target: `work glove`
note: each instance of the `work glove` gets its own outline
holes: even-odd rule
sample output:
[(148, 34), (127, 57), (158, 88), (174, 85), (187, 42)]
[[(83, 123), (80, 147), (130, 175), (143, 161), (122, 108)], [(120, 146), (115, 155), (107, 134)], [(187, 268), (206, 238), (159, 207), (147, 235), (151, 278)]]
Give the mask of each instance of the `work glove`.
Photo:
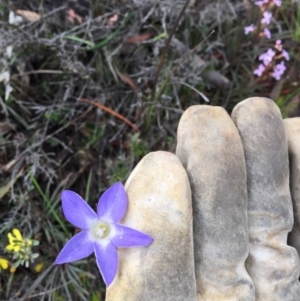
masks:
[[(201, 105), (188, 108), (179, 121), (176, 154), (160, 151), (148, 154), (139, 163), (128, 178), (125, 187), (128, 197), (128, 209), (122, 223), (151, 235), (154, 239), (150, 246), (143, 248), (119, 249), (119, 265), (117, 275), (112, 284), (107, 288), (105, 301), (299, 301), (300, 295), (299, 270), (299, 257), (295, 248), (300, 252), (300, 120), (296, 118), (282, 122), (280, 111), (272, 100), (264, 98), (250, 98), (236, 105), (231, 118), (223, 108)], [(287, 235), (293, 229), (289, 237), (289, 242), (294, 248), (287, 245)]]

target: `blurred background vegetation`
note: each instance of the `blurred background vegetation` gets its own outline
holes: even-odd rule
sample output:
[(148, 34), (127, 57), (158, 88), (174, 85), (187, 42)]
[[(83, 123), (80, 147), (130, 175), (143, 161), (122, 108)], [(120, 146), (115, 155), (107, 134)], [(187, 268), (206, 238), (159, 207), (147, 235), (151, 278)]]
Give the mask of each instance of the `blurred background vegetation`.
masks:
[[(176, 147), (176, 129), (182, 112), (191, 105), (200, 104), (222, 106), (230, 113), (235, 104), (250, 96), (265, 96), (273, 99), (281, 109), (283, 117), (300, 116), (300, 1), (284, 0), (281, 7), (272, 7), (273, 19), (269, 27), (272, 33), (272, 39), (259, 38), (244, 34), (244, 26), (260, 23), (261, 11), (252, 1), (216, 0), (206, 1), (162, 0), (90, 0), (23, 0), (1, 1), (0, 9), (0, 260), (8, 260), (8, 268), (0, 264), (0, 300), (105, 300), (105, 289), (93, 257), (63, 266), (51, 266), (64, 243), (74, 234), (74, 228), (63, 218), (59, 194), (66, 188), (78, 192), (94, 208), (102, 192), (116, 181), (125, 182), (130, 172), (141, 158), (150, 151), (163, 150), (174, 152)], [(258, 56), (274, 45), (277, 39), (281, 39), (284, 49), (291, 55), (284, 76), (278, 81), (268, 76), (256, 77), (253, 72), (259, 64)], [(6, 252), (5, 248), (9, 243), (7, 234), (15, 228), (19, 229), (26, 243), (37, 242), (32, 248), (33, 261), (26, 268), (13, 252)]]

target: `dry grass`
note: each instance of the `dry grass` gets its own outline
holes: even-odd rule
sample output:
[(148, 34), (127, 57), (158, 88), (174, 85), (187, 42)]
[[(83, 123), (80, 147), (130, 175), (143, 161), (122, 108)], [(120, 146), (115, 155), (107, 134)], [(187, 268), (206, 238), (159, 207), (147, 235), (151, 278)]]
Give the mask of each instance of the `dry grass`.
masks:
[[(250, 38), (244, 35), (244, 28), (250, 21), (260, 19), (256, 7), (240, 5), (241, 1), (210, 1), (205, 5), (200, 1), (191, 2), (175, 30), (161, 68), (158, 67), (170, 32), (174, 29), (180, 10), (186, 1), (116, 1), (88, 1), (69, 2), (28, 0), (12, 2), (0, 5), (0, 73), (6, 70), (10, 73), (10, 85), (14, 89), (5, 101), (5, 84), (0, 82), (0, 222), (0, 255), (9, 258), (3, 249), (7, 243), (6, 234), (15, 226), (24, 234), (41, 241), (37, 251), (45, 264), (45, 270), (39, 274), (20, 266), (13, 275), (6, 271), (1, 272), (0, 300), (53, 300), (104, 300), (105, 290), (92, 257), (70, 265), (52, 267), (52, 263), (62, 246), (75, 230), (64, 220), (61, 212), (60, 193), (63, 188), (74, 189), (94, 206), (102, 192), (115, 181), (125, 181), (130, 171), (146, 153), (160, 149), (174, 151), (176, 140), (176, 128), (181, 114), (188, 107), (195, 104), (206, 104), (206, 98), (214, 105), (224, 106), (230, 112), (235, 104), (247, 97), (256, 95), (272, 97), (280, 107), (284, 116), (300, 116), (299, 95), (299, 76), (300, 10), (299, 3), (287, 4), (276, 10), (276, 22), (272, 23), (273, 38), (249, 44)], [(271, 79), (263, 81), (252, 74), (258, 64), (257, 56), (271, 45), (279, 37), (291, 56), (287, 73), (279, 83)], [(33, 22), (26, 20), (17, 25), (8, 24), (8, 13), (18, 9), (34, 12), (41, 18)], [(8, 58), (6, 51), (9, 46), (13, 47), (12, 56)], [(83, 103), (80, 99), (90, 100)]]

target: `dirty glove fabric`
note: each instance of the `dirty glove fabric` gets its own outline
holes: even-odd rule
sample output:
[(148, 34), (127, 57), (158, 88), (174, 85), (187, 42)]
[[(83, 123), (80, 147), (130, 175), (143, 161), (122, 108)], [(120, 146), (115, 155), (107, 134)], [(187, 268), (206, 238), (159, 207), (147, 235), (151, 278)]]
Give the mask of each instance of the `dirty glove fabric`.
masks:
[(294, 248), (287, 246), (287, 236), (293, 226), (293, 211), (289, 185), (289, 168), (287, 140), (279, 109), (271, 99), (255, 97), (244, 100), (233, 109), (232, 117), (239, 131), (242, 141), (245, 155), (247, 171), (248, 201), (248, 213), (250, 248), (249, 256), (246, 262), (246, 267), (255, 285), (256, 301), (299, 301), (300, 296), (299, 269), (299, 260), (297, 252)]
[(194, 247), (196, 282), (198, 294), (196, 300), (210, 301), (214, 300), (223, 301), (254, 301), (254, 286), (245, 268), (245, 261), (248, 255), (247, 193), (246, 184), (246, 168), (241, 140), (235, 126), (227, 112), (222, 108), (203, 105), (191, 106), (183, 115), (180, 121), (178, 129), (178, 143), (176, 152), (188, 174), (192, 191), (194, 226)]
[(294, 225), (293, 230), (289, 233), (288, 238), (288, 244), (293, 246), (297, 251), (300, 258), (300, 117), (297, 118), (292, 118), (284, 120), (285, 131), (286, 131), (288, 142), (289, 159), (290, 171), (290, 187), (293, 205), (294, 219)]
[(128, 210), (122, 223), (151, 235), (154, 239), (151, 245), (145, 248), (119, 249), (119, 266), (117, 275), (111, 286), (107, 288), (106, 301), (196, 301), (196, 287), (194, 269), (192, 225), (192, 214), (191, 193), (187, 175), (185, 170), (176, 156), (170, 153), (160, 151), (149, 154), (143, 158), (130, 175), (125, 186), (129, 201)]

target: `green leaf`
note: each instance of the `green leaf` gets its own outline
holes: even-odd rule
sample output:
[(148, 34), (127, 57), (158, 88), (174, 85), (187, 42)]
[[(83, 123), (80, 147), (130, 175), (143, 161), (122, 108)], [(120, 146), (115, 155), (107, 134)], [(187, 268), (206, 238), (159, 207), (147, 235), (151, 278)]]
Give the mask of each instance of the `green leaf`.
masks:
[(96, 45), (94, 43), (78, 37), (69, 35), (65, 35), (64, 38), (65, 39), (71, 40), (77, 42), (88, 45), (88, 46), (93, 47)]
[(69, 233), (64, 224), (60, 218), (57, 214), (52, 205), (47, 197), (43, 192), (37, 181), (32, 174), (29, 174), (30, 177), (34, 185), (44, 200), (50, 212), (66, 234), (69, 236)]

